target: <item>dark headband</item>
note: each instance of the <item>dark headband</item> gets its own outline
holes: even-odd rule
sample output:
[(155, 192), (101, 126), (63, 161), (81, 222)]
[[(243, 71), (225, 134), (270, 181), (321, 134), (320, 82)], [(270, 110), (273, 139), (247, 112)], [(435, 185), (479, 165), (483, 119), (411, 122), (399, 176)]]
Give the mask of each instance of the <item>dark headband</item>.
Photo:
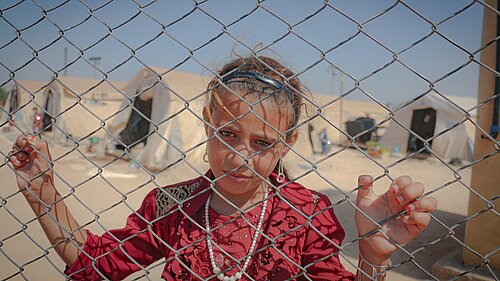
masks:
[(227, 75), (222, 78), (222, 82), (225, 84), (233, 79), (240, 78), (244, 78), (253, 79), (271, 86), (277, 90), (280, 90), (286, 94), (289, 100), (294, 108), (294, 110), (298, 110), (295, 98), (292, 92), (280, 82), (270, 77), (260, 73), (254, 72), (240, 71), (242, 72), (233, 72)]

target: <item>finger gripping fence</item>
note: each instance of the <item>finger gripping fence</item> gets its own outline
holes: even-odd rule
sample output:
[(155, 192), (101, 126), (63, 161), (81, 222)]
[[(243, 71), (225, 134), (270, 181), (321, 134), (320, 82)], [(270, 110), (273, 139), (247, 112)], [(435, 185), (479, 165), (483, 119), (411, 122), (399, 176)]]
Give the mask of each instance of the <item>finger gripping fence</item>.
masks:
[[(0, 280), (53, 280), (78, 279), (83, 273), (93, 272), (92, 279), (156, 280), (217, 280), (218, 274), (243, 280), (320, 280), (325, 272), (336, 267), (338, 276), (353, 278), (356, 271), (363, 280), (436, 280), (500, 280), (498, 189), (500, 82), (498, 4), (494, 0), (421, 2), (417, 1), (262, 1), (47, 1), (1, 1), (0, 6)], [(264, 182), (262, 196), (241, 209), (215, 188), (243, 169)], [(275, 133), (277, 138), (251, 151), (236, 147), (227, 132), (245, 121), (248, 117)], [(298, 124), (283, 130), (260, 112), (262, 106), (272, 103), (274, 92), (285, 92), (287, 99), (278, 103), (280, 113), (289, 101), (300, 95), (304, 104)], [(207, 96), (217, 90), (228, 92), (244, 105), (245, 112), (223, 125), (212, 123), (206, 112)], [(383, 216), (378, 215), (381, 202), (398, 199), (388, 191), (392, 182), (402, 175), (412, 176), (415, 186), (426, 186), (424, 191)], [(434, 197), (438, 204), (426, 229), (410, 242), (399, 239), (407, 229), (391, 229), (410, 214), (409, 208), (428, 208)], [(384, 240), (393, 251), (390, 266), (368, 267), (369, 261), (358, 263), (360, 243), (374, 237)], [(289, 151), (282, 161), (288, 178), (282, 183), (275, 174), (265, 178), (255, 163), (278, 145)], [(221, 177), (211, 173), (206, 152), (211, 141), (240, 161), (235, 167), (226, 167)], [(253, 58), (278, 80), (250, 72), (219, 74), (222, 65), (239, 56)], [(257, 77), (250, 83), (268, 85), (258, 97), (247, 100), (230, 85)], [(356, 197), (364, 188), (357, 181), (358, 175), (371, 175), (374, 183), (372, 198), (379, 198), (368, 208)], [(69, 269), (56, 252), (60, 250), (79, 253), (82, 266)], [(52, 222), (58, 230), (56, 243), (49, 242), (40, 222)], [(295, 72), (287, 77), (262, 57), (273, 57)], [(217, 206), (229, 206), (236, 210), (232, 216), (217, 214)], [(50, 183), (58, 190), (55, 194), (33, 187)], [(296, 77), (305, 85), (299, 92), (293, 84)], [(294, 145), (288, 141), (295, 130), (300, 135)], [(23, 140), (33, 136), (32, 143), (26, 152)], [(210, 209), (206, 198), (220, 198)], [(295, 190), (302, 185), (310, 189), (303, 194)], [(29, 163), (19, 168), (13, 159)], [(59, 208), (63, 202), (71, 212)]]

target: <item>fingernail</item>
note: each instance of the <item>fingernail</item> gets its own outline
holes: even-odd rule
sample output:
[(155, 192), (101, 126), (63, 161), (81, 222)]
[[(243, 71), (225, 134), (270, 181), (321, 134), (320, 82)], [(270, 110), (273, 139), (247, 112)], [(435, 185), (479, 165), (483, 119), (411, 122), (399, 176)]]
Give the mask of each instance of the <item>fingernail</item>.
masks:
[(409, 220), (409, 215), (403, 215), (402, 218), (403, 223), (404, 222), (408, 222)]
[(398, 196), (396, 198), (395, 196), (395, 201), (399, 206), (403, 201), (403, 197), (402, 196)]
[(399, 188), (398, 184), (392, 184), (390, 188), (390, 190), (393, 194), (397, 194), (398, 190), (399, 192), (400, 186)]
[(409, 204), (411, 205), (406, 206), (406, 211), (409, 212), (413, 212), (411, 211), (415, 210), (415, 205), (413, 204)]
[(18, 152), (16, 155), (16, 159), (21, 162), (26, 161), (28, 159), (28, 155), (24, 152)]
[(363, 175), (359, 177), (360, 182), (366, 183), (371, 181), (371, 177), (367, 175)]

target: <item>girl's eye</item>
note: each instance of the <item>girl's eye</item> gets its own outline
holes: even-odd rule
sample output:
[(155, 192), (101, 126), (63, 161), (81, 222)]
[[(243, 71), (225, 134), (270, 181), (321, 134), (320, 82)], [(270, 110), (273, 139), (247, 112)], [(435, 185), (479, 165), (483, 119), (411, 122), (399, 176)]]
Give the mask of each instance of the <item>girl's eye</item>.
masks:
[(261, 146), (264, 147), (268, 147), (272, 146), (272, 143), (266, 141), (260, 140), (259, 139), (256, 143)]
[(234, 137), (235, 135), (234, 133), (227, 131), (219, 131), (219, 134), (223, 137)]

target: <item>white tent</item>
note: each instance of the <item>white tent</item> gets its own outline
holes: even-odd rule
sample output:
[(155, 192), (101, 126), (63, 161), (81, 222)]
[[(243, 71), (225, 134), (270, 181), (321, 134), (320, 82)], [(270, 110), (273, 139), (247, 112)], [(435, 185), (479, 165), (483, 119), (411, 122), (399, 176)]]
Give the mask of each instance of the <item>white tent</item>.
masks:
[(43, 106), (43, 89), (47, 86), (48, 82), (27, 80), (16, 80), (11, 86), (9, 90), (9, 94), (7, 98), (6, 103), (3, 109), (0, 108), (0, 126), (5, 127), (9, 126), (10, 122), (20, 130), (24, 131), (28, 131), (32, 130), (33, 118), (33, 108), (35, 107), (39, 108), (39, 112), (43, 112), (40, 110)]
[[(337, 96), (315, 93), (310, 97), (312, 104), (304, 100), (308, 111), (301, 113), (306, 119), (317, 112), (318, 108), (321, 108), (321, 115), (325, 118), (315, 118), (308, 122), (314, 127), (312, 136), (316, 151), (319, 151), (321, 143), (319, 133), (322, 129), (326, 129), (327, 134), (331, 142), (338, 145), (344, 145), (348, 144), (348, 138), (338, 130), (341, 130), (347, 133), (346, 122), (354, 120), (360, 117), (366, 117), (368, 116), (378, 122), (382, 121), (388, 115), (388, 111), (383, 107), (375, 102), (371, 101), (353, 100), (344, 98), (339, 100)], [(307, 126), (303, 126), (301, 138), (305, 139), (309, 138), (308, 133)]]
[(205, 99), (203, 94), (209, 81), (209, 77), (157, 68), (143, 68), (131, 79), (123, 89), (126, 98), (124, 98), (120, 107), (120, 113), (114, 117), (107, 126), (108, 133), (106, 142), (108, 151), (113, 151), (116, 145), (123, 145), (132, 147), (145, 141), (146, 145), (133, 159), (152, 170), (160, 169), (181, 159), (182, 155), (186, 153), (189, 157), (201, 159), (204, 149), (205, 135), (201, 119), (201, 112)]
[[(472, 143), (471, 138), (467, 133), (466, 127), (464, 123), (456, 126), (466, 118), (465, 113), (458, 107), (454, 105), (435, 93), (431, 93), (422, 97), (416, 101), (396, 111), (385, 133), (380, 140), (380, 144), (392, 151), (396, 147), (403, 153), (415, 151), (423, 147), (423, 143), (414, 137), (415, 134), (432, 141), (430, 143), (433, 152), (446, 161), (456, 158), (469, 161), (472, 160)], [(404, 104), (394, 107), (399, 108)], [(397, 120), (401, 125), (394, 121)], [(409, 130), (414, 133), (410, 134)]]
[[(119, 90), (126, 84), (123, 82), (82, 78), (76, 77), (61, 76), (54, 79), (44, 88), (43, 95), (43, 100), (44, 125), (46, 132), (51, 131), (55, 139), (63, 141), (70, 135), (74, 137), (84, 139), (93, 136), (104, 136), (104, 131), (101, 127), (101, 123), (113, 117), (118, 109), (123, 96)], [(56, 119), (54, 123), (52, 119)]]

